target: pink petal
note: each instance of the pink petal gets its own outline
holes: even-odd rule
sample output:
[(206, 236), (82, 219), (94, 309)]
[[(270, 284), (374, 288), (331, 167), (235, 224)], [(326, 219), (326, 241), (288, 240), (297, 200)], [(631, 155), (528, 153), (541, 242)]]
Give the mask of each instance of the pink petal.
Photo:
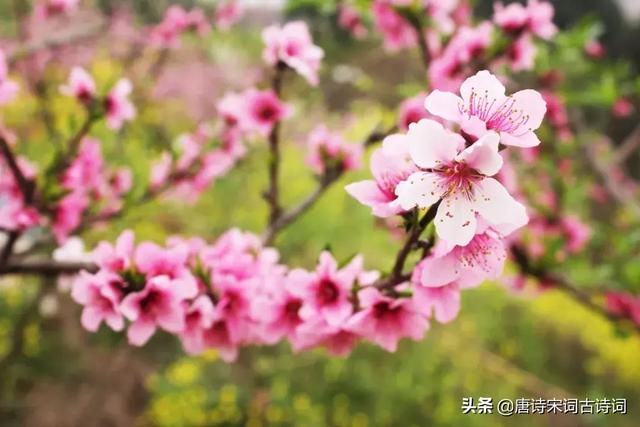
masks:
[(530, 89), (526, 89), (517, 92), (510, 96), (515, 100), (514, 109), (520, 110), (528, 116), (528, 120), (524, 126), (530, 130), (534, 130), (539, 128), (547, 111), (546, 103), (541, 94), (534, 90)]
[(426, 258), (421, 264), (423, 269), (420, 281), (421, 285), (428, 287), (438, 287), (446, 285), (454, 281), (458, 278), (458, 261), (452, 254), (448, 254), (442, 257), (434, 257)]
[(83, 327), (87, 330), (91, 332), (95, 332), (98, 330), (99, 326), (103, 319), (103, 316), (101, 312), (95, 308), (88, 306), (83, 309), (81, 317), (81, 323)]
[(457, 122), (459, 122), (461, 118), (461, 109), (463, 102), (461, 98), (450, 92), (446, 92), (438, 90), (434, 90), (426, 99), (424, 105), (429, 112), (446, 120)]
[(502, 167), (503, 163), (503, 159), (498, 151), (498, 147), (500, 138), (498, 134), (494, 132), (490, 132), (470, 146), (457, 156), (457, 160), (463, 161), (477, 171), (487, 176), (495, 175)]
[(168, 332), (175, 333), (181, 332), (184, 328), (184, 310), (181, 309), (179, 305), (175, 305), (160, 315), (157, 316), (156, 321), (160, 327)]
[(411, 157), (418, 166), (425, 169), (429, 169), (437, 167), (442, 163), (452, 161), (456, 155), (458, 146), (463, 139), (460, 135), (448, 131), (439, 123), (429, 119), (423, 119), (418, 122), (410, 125), (407, 137), (409, 140), (409, 150)]
[(479, 96), (485, 96), (492, 102), (495, 98), (495, 107), (499, 106), (506, 99), (504, 85), (492, 74), (486, 70), (481, 70), (473, 76), (466, 79), (461, 86), (460, 91), (462, 98), (466, 105), (469, 101), (474, 90)]
[(151, 336), (155, 333), (156, 327), (155, 323), (146, 319), (139, 319), (131, 324), (127, 332), (128, 340), (131, 345), (138, 346), (142, 346), (147, 343)]
[(521, 135), (517, 136), (508, 133), (502, 132), (501, 135), (501, 141), (504, 145), (527, 148), (538, 146), (541, 142), (537, 136), (533, 131), (528, 131)]

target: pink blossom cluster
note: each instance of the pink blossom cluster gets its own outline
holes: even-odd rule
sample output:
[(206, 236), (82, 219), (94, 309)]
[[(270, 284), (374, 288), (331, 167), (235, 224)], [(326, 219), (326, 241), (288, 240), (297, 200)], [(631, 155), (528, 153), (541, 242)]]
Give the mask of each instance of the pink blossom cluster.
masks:
[(216, 28), (221, 31), (227, 31), (241, 19), (245, 11), (238, 1), (234, 0), (227, 0), (220, 3), (215, 10), (214, 20)]
[(302, 21), (293, 21), (287, 23), (282, 26), (274, 25), (265, 28), (262, 33), (262, 37), (265, 47), (263, 54), (263, 59), (268, 65), (275, 66), (281, 63), (292, 69), (305, 79), (310, 85), (315, 86), (318, 84), (318, 74), (320, 67), (324, 52), (320, 47), (314, 44), (311, 34), (306, 23)]
[(613, 314), (630, 320), (637, 325), (640, 325), (640, 297), (627, 292), (608, 291), (605, 296), (605, 304), (608, 311)]
[(546, 111), (546, 105), (541, 95), (533, 90), (523, 90), (507, 96), (504, 87), (496, 77), (487, 71), (481, 71), (465, 81), (460, 88), (460, 95), (436, 90), (426, 97), (423, 108), (451, 124), (447, 127), (437, 121), (425, 118), (410, 124), (406, 133), (391, 135), (384, 140), (382, 147), (374, 151), (371, 158), (371, 168), (374, 179), (350, 184), (346, 188), (347, 192), (363, 204), (371, 207), (374, 215), (384, 217), (407, 213), (415, 208), (426, 209), (435, 207), (435, 233), (440, 239), (433, 251), (424, 258), (417, 267), (421, 272), (417, 280), (420, 285), (429, 288), (453, 286), (457, 289), (476, 286), (485, 280), (499, 278), (506, 256), (504, 239), (527, 223), (529, 219), (524, 206), (514, 198), (496, 177), (503, 167), (504, 161), (498, 146), (532, 147), (540, 143), (534, 132), (540, 125)]
[(354, 38), (359, 39), (366, 37), (368, 33), (368, 29), (364, 24), (360, 15), (355, 8), (347, 4), (339, 4), (338, 21), (339, 26), (350, 33)]
[(114, 130), (118, 130), (123, 126), (125, 122), (133, 120), (136, 115), (136, 109), (129, 99), (129, 97), (133, 89), (131, 82), (125, 78), (119, 79), (106, 95), (100, 99), (97, 96), (96, 85), (92, 76), (86, 71), (79, 67), (74, 67), (71, 72), (67, 84), (60, 86), (61, 93), (65, 95), (74, 97), (90, 110), (99, 108), (99, 112), (105, 116), (107, 121), (108, 126)]
[(361, 161), (363, 148), (361, 144), (350, 144), (346, 143), (340, 134), (330, 132), (325, 125), (318, 125), (308, 136), (307, 141), (308, 153), (306, 158), (306, 162), (316, 174), (323, 175), (330, 171), (348, 171), (358, 169)]
[(164, 48), (177, 47), (180, 35), (186, 32), (196, 32), (201, 35), (205, 34), (211, 29), (206, 16), (202, 9), (197, 8), (187, 11), (178, 5), (173, 5), (166, 10), (163, 20), (151, 29), (150, 38), (152, 44)]
[(357, 256), (341, 268), (329, 252), (322, 252), (315, 270), (290, 269), (279, 263), (277, 250), (263, 246), (257, 236), (233, 228), (222, 235), (212, 245), (198, 239), (170, 238), (164, 247), (147, 241), (135, 244), (133, 232), (123, 232), (114, 245), (102, 241), (91, 255), (100, 269), (94, 273), (83, 272), (73, 281), (72, 297), (84, 307), (81, 319), (82, 324), (88, 331), (96, 331), (103, 322), (116, 332), (126, 328), (129, 342), (137, 346), (143, 345), (160, 329), (179, 336), (187, 353), (196, 354), (210, 348), (218, 350), (224, 360), (231, 361), (237, 357), (238, 349), (246, 345), (274, 344), (286, 338), (296, 351), (325, 346), (332, 354), (347, 355), (359, 339), (368, 340), (389, 351), (395, 351), (399, 340), (405, 337), (417, 340), (422, 338), (432, 317), (441, 322), (450, 321), (459, 310), (459, 293), (455, 285), (434, 289), (420, 286), (412, 296), (389, 296), (375, 286), (379, 273), (364, 270), (362, 256)]
[(66, 170), (61, 174), (60, 185), (64, 194), (56, 203), (52, 226), (52, 231), (58, 242), (64, 242), (69, 235), (81, 225), (89, 209), (93, 208), (96, 212), (97, 217), (107, 217), (121, 210), (123, 203), (123, 199), (132, 187), (132, 174), (128, 168), (123, 168), (112, 170), (105, 165), (101, 152), (100, 141), (86, 137), (82, 141), (77, 155)]
[(238, 137), (256, 135), (267, 137), (277, 123), (290, 117), (293, 112), (292, 107), (281, 101), (273, 90), (260, 90), (251, 88), (239, 93), (231, 92), (226, 94), (217, 104), (218, 114), (223, 121), (227, 132), (235, 133)]
[(149, 188), (151, 192), (158, 193), (168, 191), (171, 197), (179, 197), (189, 201), (195, 201), (216, 179), (225, 175), (231, 170), (238, 160), (246, 154), (246, 148), (233, 132), (226, 131), (221, 134), (219, 143), (211, 147), (209, 142), (214, 136), (213, 129), (205, 125), (200, 125), (194, 133), (181, 135), (177, 140), (175, 152), (166, 151), (162, 153), (160, 157), (151, 167)]

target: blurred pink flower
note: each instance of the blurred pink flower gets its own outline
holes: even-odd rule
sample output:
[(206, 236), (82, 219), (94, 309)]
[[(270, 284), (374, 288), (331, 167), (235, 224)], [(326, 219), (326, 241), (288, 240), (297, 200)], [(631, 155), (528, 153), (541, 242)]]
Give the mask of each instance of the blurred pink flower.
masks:
[(332, 133), (323, 125), (318, 125), (309, 135), (307, 140), (308, 154), (306, 158), (306, 162), (317, 174), (322, 175), (329, 169), (336, 166), (342, 171), (347, 171), (359, 169), (363, 150), (361, 144), (349, 144), (344, 141), (341, 135), (336, 133)]
[(60, 90), (62, 94), (76, 98), (85, 105), (88, 105), (94, 98), (96, 94), (96, 86), (92, 76), (80, 67), (74, 67), (71, 71), (67, 85), (60, 86)]
[(273, 127), (276, 123), (289, 117), (292, 113), (292, 109), (286, 104), (280, 101), (276, 94), (271, 90), (260, 91), (255, 89), (250, 89), (245, 93), (246, 117), (247, 127), (256, 131), (263, 136), (267, 136), (271, 131)]
[(128, 98), (132, 91), (132, 83), (127, 79), (120, 79), (107, 95), (104, 101), (104, 105), (107, 123), (111, 129), (118, 130), (122, 127), (125, 121), (130, 121), (134, 119), (136, 115), (136, 110), (134, 106)]
[(630, 116), (634, 112), (635, 108), (633, 104), (628, 99), (624, 98), (618, 98), (614, 103), (612, 109), (614, 116), (618, 118), (625, 118)]
[(404, 298), (395, 299), (382, 295), (378, 289), (373, 287), (367, 287), (358, 292), (358, 297), (362, 309), (353, 315), (347, 323), (346, 329), (371, 341), (390, 352), (395, 352), (400, 339), (408, 337), (414, 340), (419, 340), (423, 338), (425, 332), (428, 328), (428, 319), (420, 313), (412, 299)]
[(227, 31), (243, 17), (244, 10), (237, 0), (226, 0), (216, 7), (214, 19), (215, 23), (215, 27), (221, 31)]
[(124, 320), (123, 316), (119, 310), (119, 305), (123, 297), (123, 283), (119, 276), (105, 271), (92, 274), (82, 271), (74, 281), (71, 294), (73, 299), (78, 303), (84, 306), (81, 318), (81, 324), (87, 330), (93, 332), (97, 331), (101, 323), (105, 322), (109, 327), (115, 331), (120, 331), (124, 329)]
[(8, 67), (5, 56), (4, 52), (0, 49), (0, 105), (3, 105), (13, 100), (18, 92), (19, 88), (18, 84), (8, 79)]
[(318, 73), (324, 53), (322, 49), (314, 44), (310, 33), (306, 23), (302, 21), (294, 21), (287, 23), (281, 27), (275, 25), (265, 28), (262, 33), (262, 39), (265, 44), (265, 48), (263, 52), (263, 58), (267, 64), (274, 66), (279, 62), (283, 63), (294, 70), (304, 78), (313, 86), (318, 85)]
[(361, 39), (367, 36), (368, 32), (367, 28), (363, 23), (357, 10), (349, 5), (343, 4), (339, 8), (338, 24), (344, 29), (350, 32), (353, 37), (357, 39)]
[(395, 51), (416, 46), (418, 36), (412, 26), (401, 16), (393, 9), (390, 3), (384, 0), (374, 0), (372, 7), (376, 28), (383, 34), (384, 40), (384, 48), (389, 51)]

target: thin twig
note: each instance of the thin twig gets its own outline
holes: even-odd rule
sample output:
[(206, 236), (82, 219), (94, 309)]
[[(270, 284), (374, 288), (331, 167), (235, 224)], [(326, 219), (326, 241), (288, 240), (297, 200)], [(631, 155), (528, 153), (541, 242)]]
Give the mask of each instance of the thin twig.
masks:
[(613, 165), (619, 165), (625, 161), (632, 154), (640, 147), (640, 123), (634, 129), (625, 139), (618, 147), (615, 151), (612, 162)]
[[(510, 250), (512, 257), (522, 274), (529, 276), (543, 282), (550, 283), (557, 289), (567, 294), (577, 302), (608, 320), (615, 323), (623, 322), (628, 320), (625, 316), (619, 315), (608, 310), (605, 307), (594, 302), (591, 296), (572, 283), (565, 277), (559, 274), (548, 271), (541, 267), (533, 265), (525, 249), (518, 245), (512, 244)], [(640, 333), (640, 325), (634, 324), (634, 330)]]
[[(280, 122), (275, 122), (268, 137), (270, 157), (269, 158), (268, 174), (269, 180), (269, 187), (265, 194), (265, 198), (269, 205), (269, 224), (273, 225), (280, 217), (282, 210), (279, 199), (279, 170), (281, 161), (280, 144)], [(283, 62), (278, 62), (276, 66), (272, 82), (272, 90), (279, 99), (281, 97), (283, 77), (287, 67)]]
[(74, 274), (83, 271), (93, 272), (97, 271), (97, 267), (94, 263), (86, 262), (69, 262), (49, 260), (11, 260), (5, 265), (0, 268), (0, 276), (14, 274), (48, 276), (55, 276), (63, 274)]

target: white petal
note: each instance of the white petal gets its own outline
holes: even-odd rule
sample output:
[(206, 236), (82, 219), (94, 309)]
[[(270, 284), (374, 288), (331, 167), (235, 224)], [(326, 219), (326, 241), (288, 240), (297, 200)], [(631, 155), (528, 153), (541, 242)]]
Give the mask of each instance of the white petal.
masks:
[(452, 244), (463, 246), (467, 245), (471, 240), (475, 234), (477, 225), (474, 210), (471, 201), (461, 194), (451, 194), (443, 199), (435, 218), (435, 226), (437, 234), (443, 239)]
[(410, 139), (409, 151), (413, 160), (419, 167), (427, 169), (438, 167), (441, 163), (453, 160), (457, 153), (457, 148), (462, 137), (447, 130), (440, 123), (427, 119), (423, 119), (418, 122), (411, 124), (407, 135)]
[(444, 190), (439, 184), (439, 178), (437, 174), (426, 172), (416, 172), (409, 176), (406, 180), (399, 183), (395, 190), (400, 206), (405, 210), (409, 210), (416, 206), (423, 208), (429, 207), (438, 201), (444, 192)]
[(498, 226), (503, 225), (511, 225), (516, 228), (520, 227), (528, 222), (528, 218), (525, 207), (520, 203), (516, 201), (498, 181), (492, 178), (486, 178), (476, 184), (476, 195), (474, 205), (479, 213), (489, 224)]
[(498, 147), (500, 138), (498, 134), (494, 132), (490, 132), (460, 153), (457, 158), (458, 161), (463, 161), (472, 168), (486, 176), (494, 176), (502, 167), (503, 163), (503, 159), (498, 151)]
[(446, 120), (457, 122), (461, 119), (461, 108), (463, 102), (461, 98), (452, 93), (438, 90), (434, 90), (425, 100), (425, 107), (429, 112)]

